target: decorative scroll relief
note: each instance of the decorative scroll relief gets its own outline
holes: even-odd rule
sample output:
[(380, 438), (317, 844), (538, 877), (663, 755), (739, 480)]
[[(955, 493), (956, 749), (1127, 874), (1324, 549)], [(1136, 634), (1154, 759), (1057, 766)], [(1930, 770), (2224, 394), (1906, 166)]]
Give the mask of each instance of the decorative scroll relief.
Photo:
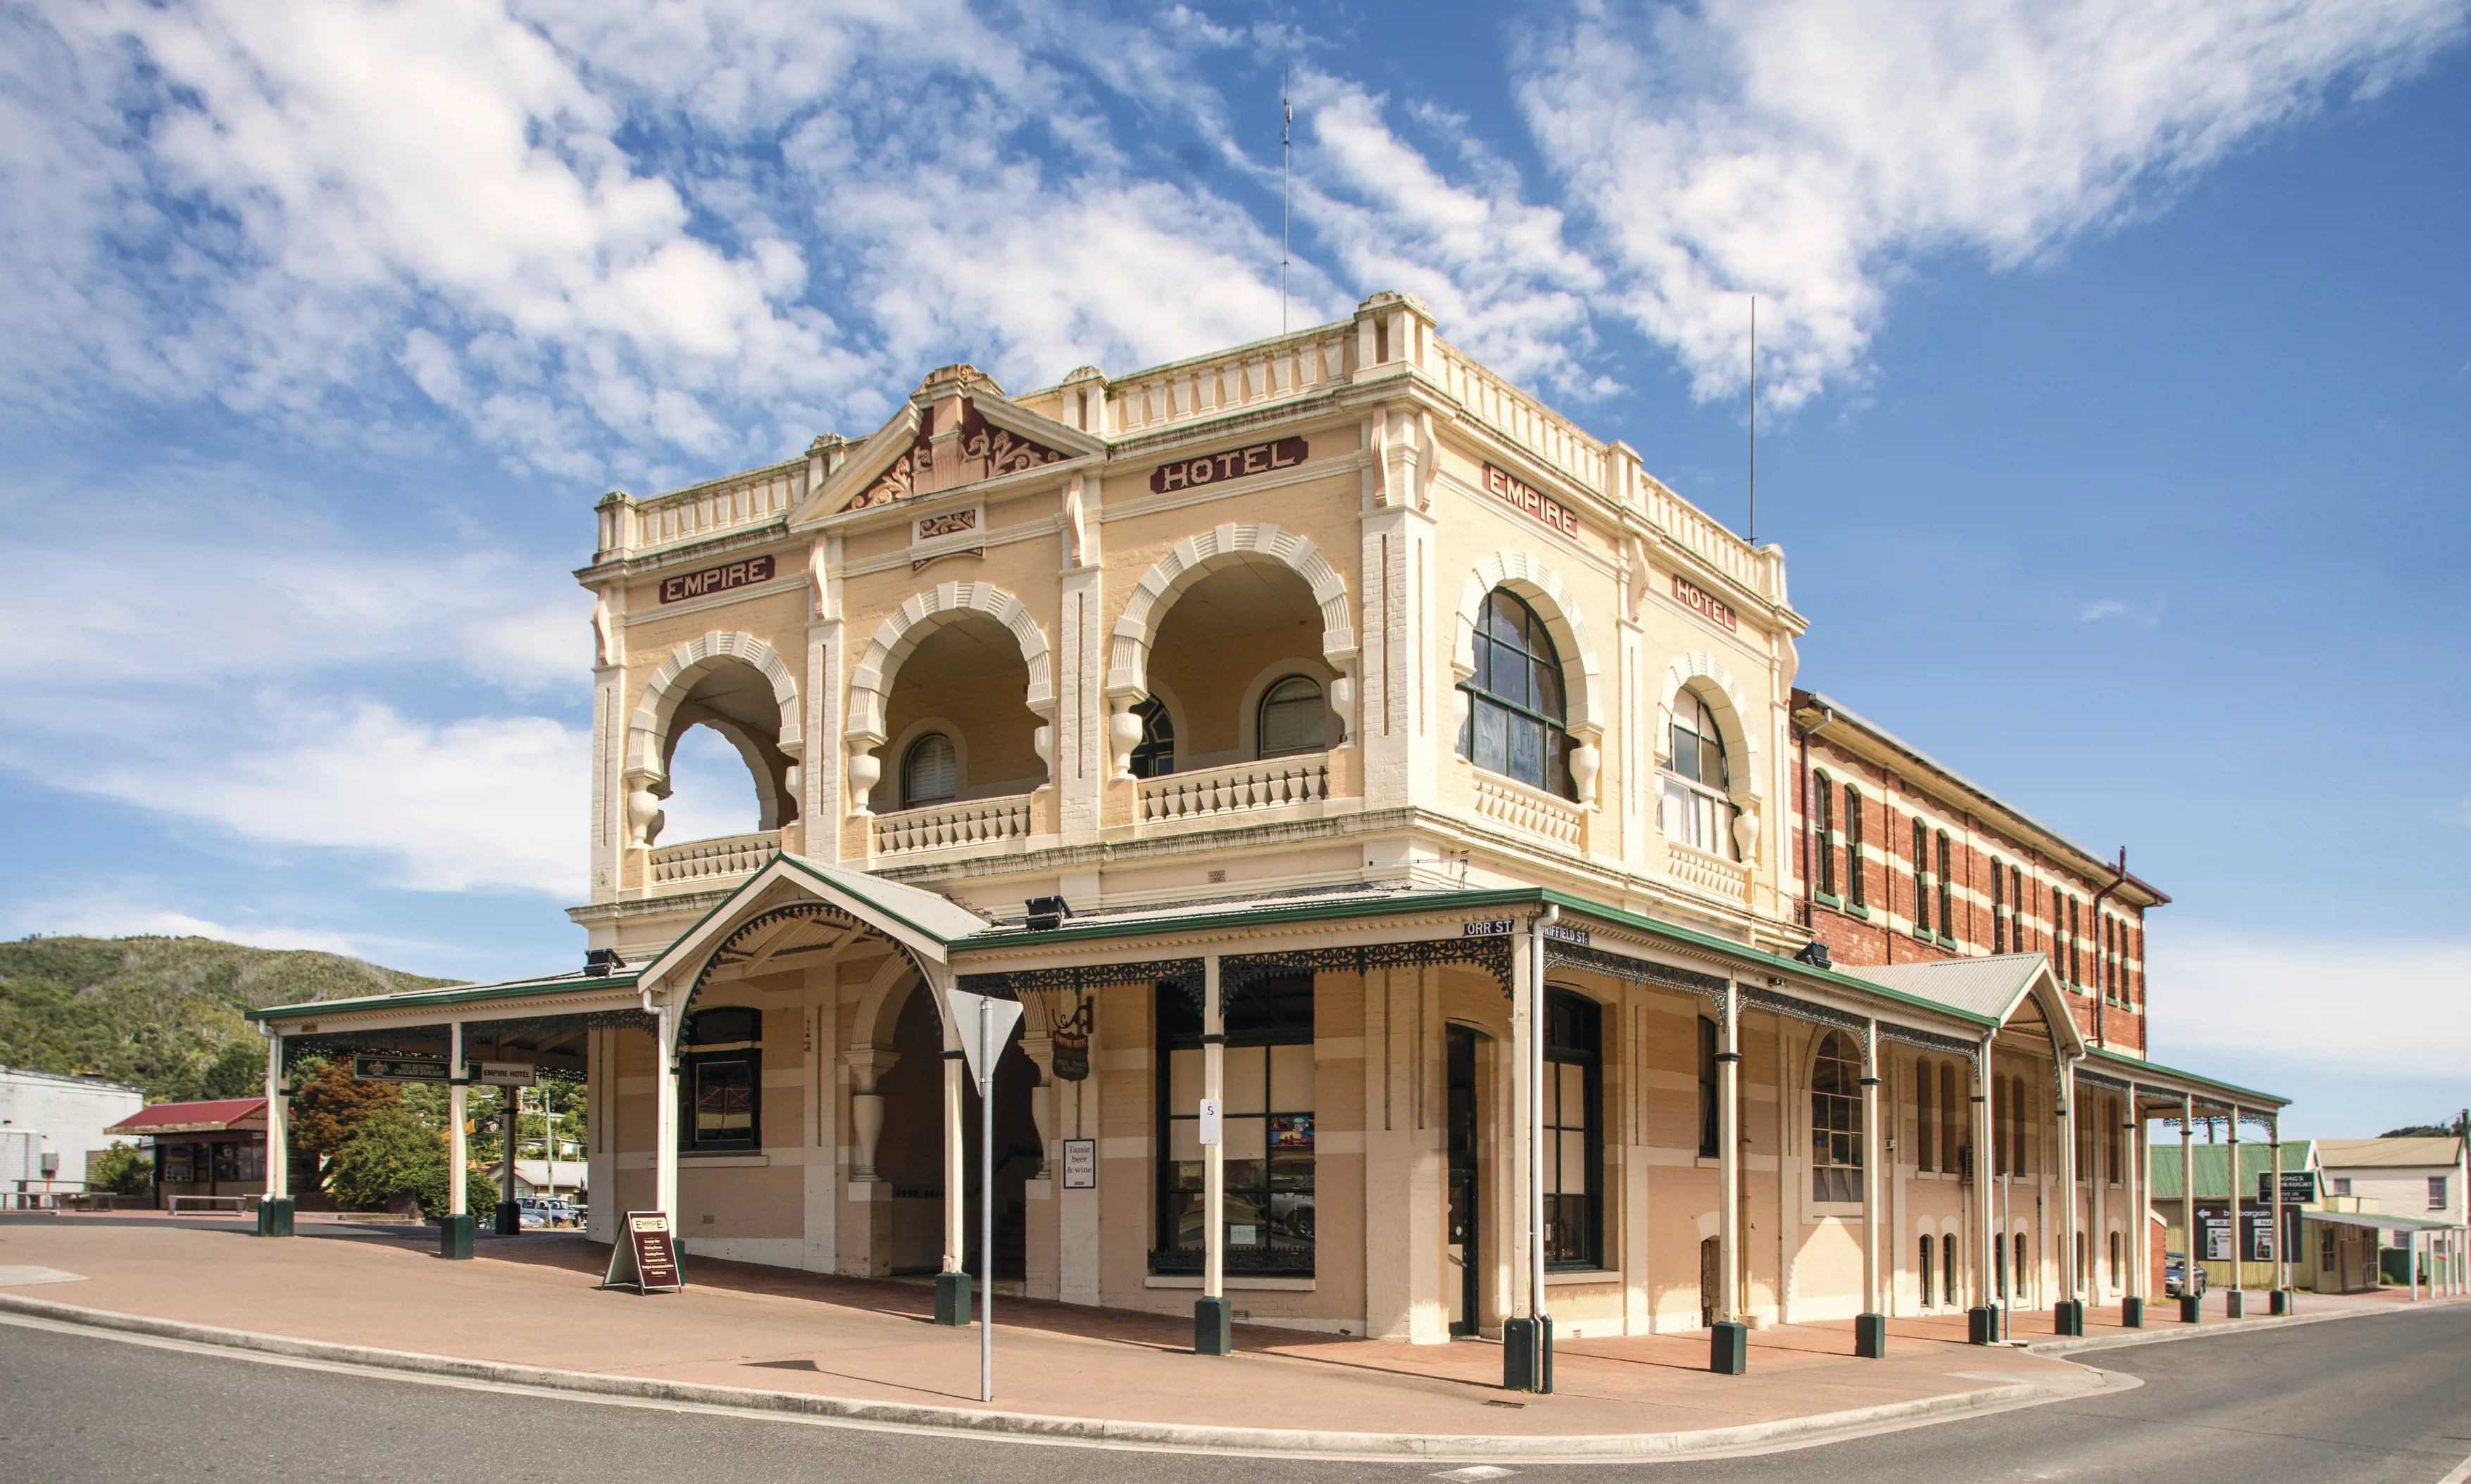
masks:
[(1205, 961), (1196, 958), (960, 974), (956, 985), (967, 992), (1017, 999), (1026, 994), (1047, 992), (1076, 992), (1110, 986), (1155, 984), (1184, 994), (1198, 1005), (1204, 992)]

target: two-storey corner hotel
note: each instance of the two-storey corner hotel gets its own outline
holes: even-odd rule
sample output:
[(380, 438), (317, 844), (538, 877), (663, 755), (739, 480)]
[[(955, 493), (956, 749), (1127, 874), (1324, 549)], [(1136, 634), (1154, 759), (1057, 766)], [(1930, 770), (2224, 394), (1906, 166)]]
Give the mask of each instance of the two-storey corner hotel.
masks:
[[(1029, 1295), (1125, 1309), (1202, 1313), (1407, 1342), (1563, 1335), (1715, 1331), (1796, 1320), (2021, 1306), (2070, 1313), (2156, 1293), (2140, 1186), (2150, 1120), (2230, 1115), (2266, 1126), (2284, 1101), (2148, 1060), (2144, 915), (2169, 899), (1814, 689), (1800, 688), (1783, 551), (1747, 544), (1658, 481), (1629, 446), (1599, 441), (1454, 349), (1413, 297), (1379, 293), (1345, 320), (1191, 360), (1012, 394), (967, 364), (933, 371), (883, 427), (772, 466), (598, 509), (595, 710), (589, 967), (576, 974), (261, 1011), (288, 1060), (375, 1049), (530, 1064), (590, 1084), (592, 1235), (610, 1241), (625, 1211), (671, 1212), (691, 1253), (860, 1276), (978, 1271), (978, 1113), (950, 994), (1017, 998), (1026, 1015), (994, 1079), (993, 1273)], [(759, 833), (680, 841), (663, 828), (673, 749), (695, 725), (727, 738), (755, 778)]]

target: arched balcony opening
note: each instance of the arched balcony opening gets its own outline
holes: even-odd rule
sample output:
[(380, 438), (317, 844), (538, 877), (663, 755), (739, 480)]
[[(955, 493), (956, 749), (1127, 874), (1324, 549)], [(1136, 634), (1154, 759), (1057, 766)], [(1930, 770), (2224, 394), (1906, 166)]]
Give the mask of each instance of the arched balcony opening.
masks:
[(1039, 733), (1047, 719), (1024, 703), (1030, 676), (1015, 632), (985, 614), (964, 610), (938, 625), (900, 660), (884, 704), (881, 772), (867, 797), (880, 852), (985, 844), (1027, 835), (1030, 795), (1047, 781), (1047, 765), (1039, 753)]
[(751, 871), (782, 847), (782, 827), (798, 819), (798, 759), (783, 748), (782, 705), (774, 680), (757, 665), (736, 658), (713, 657), (685, 672), (660, 699), (659, 730), (644, 739), (653, 769), (639, 761), (631, 770), (630, 821), (637, 842), (647, 847), (645, 886), (654, 892), (694, 887)]
[(1143, 728), (1131, 755), (1145, 823), (1321, 800), (1328, 796), (1328, 751), (1345, 735), (1332, 697), (1343, 677), (1325, 660), (1324, 612), (1310, 584), (1294, 568), (1268, 559), (1224, 559), (1172, 597), (1147, 654), (1148, 696), (1132, 707)]

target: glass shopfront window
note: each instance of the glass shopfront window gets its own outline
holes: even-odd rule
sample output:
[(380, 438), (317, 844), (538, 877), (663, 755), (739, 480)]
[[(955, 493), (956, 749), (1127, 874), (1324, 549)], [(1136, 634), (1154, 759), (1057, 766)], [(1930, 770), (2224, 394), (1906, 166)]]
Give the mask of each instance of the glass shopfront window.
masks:
[[(1222, 1133), (1226, 1185), (1223, 1209), (1225, 1265), (1229, 1272), (1308, 1277), (1314, 1272), (1316, 1102), (1311, 975), (1286, 975), (1245, 983), (1225, 993)], [(1205, 1055), (1200, 1013), (1180, 990), (1162, 988), (1157, 1001), (1161, 1064), (1158, 1119), (1165, 1157), (1159, 1162), (1157, 1245), (1152, 1254), (1153, 1272), (1199, 1272), (1206, 1245), (1205, 1150), (1199, 1141), (1198, 1108), (1204, 1090)]]
[(751, 1152), (761, 1149), (762, 1011), (751, 1008), (727, 1007), (701, 1010), (689, 1017), (681, 1042), (679, 1148), (685, 1152)]
[(1543, 1165), (1546, 1263), (1565, 1268), (1593, 1268), (1602, 1266), (1602, 1243), (1601, 1008), (1584, 995), (1559, 989), (1548, 992), (1545, 1055)]

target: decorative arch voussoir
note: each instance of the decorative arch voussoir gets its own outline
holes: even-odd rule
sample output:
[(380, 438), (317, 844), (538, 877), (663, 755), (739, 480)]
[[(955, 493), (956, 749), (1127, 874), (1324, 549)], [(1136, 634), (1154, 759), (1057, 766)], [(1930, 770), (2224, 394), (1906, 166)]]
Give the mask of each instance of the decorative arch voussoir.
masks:
[(1179, 540), (1139, 579), (1111, 633), (1107, 690), (1117, 695), (1146, 690), (1147, 661), (1165, 613), (1182, 592), (1226, 561), (1246, 556), (1259, 557), (1287, 567), (1306, 580), (1323, 623), (1323, 658), (1340, 670), (1357, 652), (1343, 576), (1307, 538), (1268, 523), (1227, 523)]
[(629, 774), (654, 778), (665, 777), (668, 732), (677, 707), (696, 681), (718, 661), (746, 663), (765, 677), (779, 707), (778, 747), (793, 759), (803, 754), (803, 731), (795, 680), (789, 668), (767, 642), (742, 632), (712, 631), (675, 646), (653, 674), (630, 719), (625, 767)]
[(983, 582), (947, 582), (930, 591), (912, 594), (876, 631), (852, 674), (850, 718), (844, 736), (852, 742), (881, 744), (890, 689), (906, 656), (943, 621), (964, 613), (977, 613), (992, 618), (1012, 633), (1028, 675), (1024, 704), (1052, 720), (1053, 695), (1051, 656), (1047, 638), (1025, 604), (1011, 592)]
[(1729, 668), (1720, 659), (1706, 653), (1693, 652), (1675, 657), (1665, 672), (1658, 705), (1655, 735), (1660, 759), (1677, 701), (1685, 686), (1718, 702), (1713, 707), (1728, 751), (1746, 761), (1746, 766), (1732, 770), (1735, 799), (1761, 799), (1760, 729), (1753, 723), (1756, 715)]
[[(1457, 614), (1452, 661), (1462, 677), (1473, 674), (1473, 640), (1483, 603), (1494, 589), (1509, 589), (1530, 604), (1552, 634), (1564, 663), (1565, 687), (1574, 703), (1571, 730), (1599, 736), (1608, 725), (1600, 665), (1582, 610), (1558, 572), (1524, 550), (1507, 549), (1491, 553), (1476, 563), (1463, 588)], [(1574, 670), (1580, 683), (1568, 684)]]

